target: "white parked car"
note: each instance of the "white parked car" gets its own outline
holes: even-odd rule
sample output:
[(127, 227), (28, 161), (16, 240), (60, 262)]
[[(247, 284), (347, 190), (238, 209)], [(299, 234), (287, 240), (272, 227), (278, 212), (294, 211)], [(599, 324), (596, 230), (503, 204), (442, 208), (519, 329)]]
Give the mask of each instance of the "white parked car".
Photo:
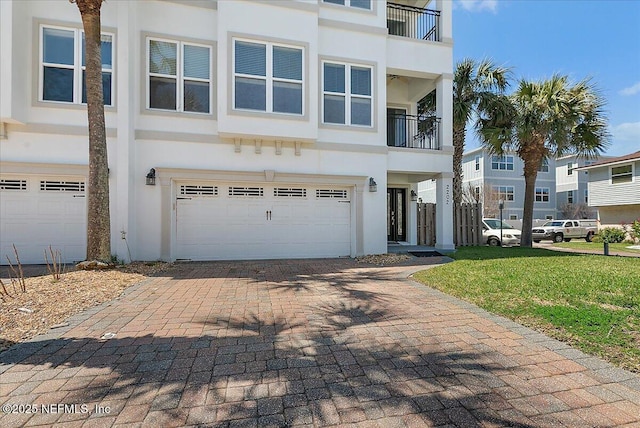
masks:
[(487, 218), (482, 219), (483, 227), (483, 241), (490, 246), (511, 245), (520, 245), (521, 236), (521, 232), (502, 220), (502, 239), (501, 236), (501, 222), (499, 219)]

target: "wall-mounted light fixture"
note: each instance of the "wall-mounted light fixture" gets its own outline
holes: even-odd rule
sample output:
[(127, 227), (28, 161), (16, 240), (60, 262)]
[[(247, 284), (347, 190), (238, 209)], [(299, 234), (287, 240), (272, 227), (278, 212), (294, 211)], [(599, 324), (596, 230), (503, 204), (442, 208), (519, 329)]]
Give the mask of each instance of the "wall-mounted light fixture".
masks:
[(372, 192), (377, 192), (377, 184), (372, 176), (371, 178), (370, 176), (369, 183), (369, 191)]
[(146, 185), (155, 185), (156, 173), (155, 169), (153, 168), (151, 168), (146, 176)]
[(416, 192), (413, 190), (412, 189), (410, 193), (411, 197), (411, 201), (416, 201), (418, 200), (418, 196)]

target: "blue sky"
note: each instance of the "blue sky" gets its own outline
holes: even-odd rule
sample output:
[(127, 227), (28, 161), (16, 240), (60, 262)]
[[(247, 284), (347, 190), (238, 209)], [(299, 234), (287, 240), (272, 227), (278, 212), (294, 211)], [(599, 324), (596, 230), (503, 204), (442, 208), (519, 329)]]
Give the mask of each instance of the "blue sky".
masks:
[[(590, 76), (607, 101), (606, 109), (612, 135), (611, 144), (605, 154), (619, 156), (640, 150), (640, 0), (455, 0), (453, 14), (454, 62), (466, 57), (477, 59), (491, 57), (496, 63), (512, 67), (515, 79), (542, 80), (556, 73), (567, 75), (575, 82)], [(470, 133), (467, 142), (467, 150), (477, 146), (477, 139)]]

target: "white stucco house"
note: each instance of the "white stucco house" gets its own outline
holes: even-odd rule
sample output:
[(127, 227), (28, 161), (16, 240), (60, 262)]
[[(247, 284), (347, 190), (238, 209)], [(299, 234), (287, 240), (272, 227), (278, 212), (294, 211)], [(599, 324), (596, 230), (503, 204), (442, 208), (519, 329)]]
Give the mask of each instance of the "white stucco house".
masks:
[(583, 167), (579, 169), (588, 173), (588, 182), (589, 206), (597, 208), (599, 224), (600, 227), (619, 227), (623, 224), (629, 224), (636, 220), (640, 219), (640, 151), (630, 154), (601, 161)]
[[(399, 5), (375, 0), (224, 1), (196, 0), (105, 1), (102, 8), (104, 89), (110, 176), (112, 252), (123, 260), (200, 260), (334, 257), (386, 253), (388, 241), (416, 244), (416, 205), (411, 196), (420, 181), (435, 179), (438, 205), (437, 247), (452, 250), (451, 190), (452, 6), (448, 0), (398, 0)], [(60, 250), (66, 262), (84, 260), (86, 248), (86, 186), (88, 171), (88, 139), (83, 87), (83, 33), (78, 8), (66, 0), (0, 1), (0, 259), (13, 254), (12, 243), (18, 248), (23, 263), (43, 263), (43, 250), (49, 246)], [(416, 103), (434, 89), (438, 94), (437, 117), (418, 117)]]

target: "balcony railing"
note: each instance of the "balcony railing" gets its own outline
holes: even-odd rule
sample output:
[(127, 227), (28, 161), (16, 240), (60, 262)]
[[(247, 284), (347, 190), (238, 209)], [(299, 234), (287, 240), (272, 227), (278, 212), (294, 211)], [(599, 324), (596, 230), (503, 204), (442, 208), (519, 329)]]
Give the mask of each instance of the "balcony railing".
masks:
[(416, 116), (404, 114), (387, 115), (387, 145), (391, 147), (399, 147), (438, 150), (439, 150), (439, 128), (440, 118), (433, 116)]
[(440, 32), (439, 25), (440, 11), (433, 10), (392, 3), (387, 3), (387, 27), (390, 35), (403, 36), (418, 39), (433, 41), (440, 41)]

